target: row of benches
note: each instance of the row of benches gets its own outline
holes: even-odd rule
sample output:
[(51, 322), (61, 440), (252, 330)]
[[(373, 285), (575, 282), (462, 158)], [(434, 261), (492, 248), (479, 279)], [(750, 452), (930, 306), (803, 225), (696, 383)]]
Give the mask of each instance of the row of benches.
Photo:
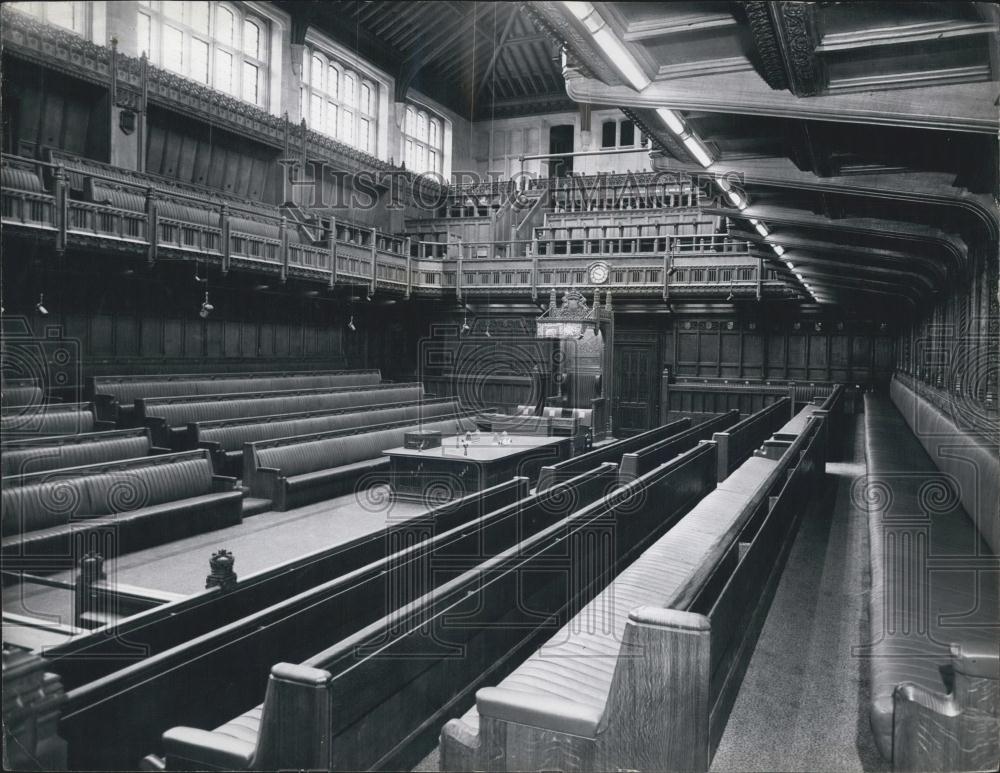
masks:
[[(491, 490), (478, 500), (478, 494), (412, 522), (413, 530), (402, 524), (343, 547), (327, 550), (252, 576), (242, 577), (234, 590), (223, 594), (217, 589), (116, 622), (116, 637), (101, 637), (99, 633), (76, 639), (49, 653), (70, 690), (70, 707), (61, 724), (82, 765), (131, 767), (139, 755), (153, 748), (159, 731), (182, 722), (214, 727), (253, 703), (254, 685), (237, 686), (247, 674), (257, 673), (260, 685), (272, 663), (295, 656), (289, 644), (292, 639), (304, 659), (311, 636), (300, 642), (302, 630), (322, 632), (318, 622), (333, 613), (322, 604), (312, 609), (325, 591), (308, 591), (390, 552), (461, 524), (473, 501), (482, 501), (484, 514), (522, 500), (505, 518), (519, 517), (523, 534), (537, 527), (538, 519), (551, 521), (619, 486), (619, 458), (613, 466), (596, 464), (573, 481), (552, 482), (528, 498), (525, 480)], [(206, 684), (220, 701), (192, 712), (184, 685)], [(103, 746), (99, 740), (108, 737), (107, 710), (111, 712), (124, 730)], [(476, 548), (457, 553), (477, 561), (482, 552)], [(245, 674), (230, 661), (249, 664)], [(423, 568), (414, 576), (424, 577)]]
[(210, 395), (313, 389), (328, 387), (365, 387), (381, 384), (381, 373), (377, 370), (331, 370), (327, 371), (297, 371), (254, 373), (184, 374), (123, 376), (117, 375), (89, 377), (86, 386), (88, 396), (95, 404), (99, 418), (128, 426), (133, 420), (134, 404), (137, 400), (166, 397), (190, 397)]
[(954, 418), (896, 377), (891, 384), (890, 396), (865, 394), (865, 413), (867, 477), (860, 494), (868, 509), (871, 574), (869, 605), (870, 633), (861, 651), (869, 665), (871, 688), (869, 715), (876, 746), (896, 770), (996, 770), (1000, 764), (1000, 530), (1000, 458), (995, 437), (983, 437), (960, 427)]
[[(675, 766), (707, 769), (709, 736), (716, 739), (755, 638), (742, 630), (760, 625), (807, 490), (822, 469), (822, 419), (818, 416), (778, 461), (757, 457), (706, 505), (698, 504), (717, 487), (716, 443), (700, 443), (625, 484), (611, 463), (537, 491), (533, 500), (546, 499), (547, 522), (518, 535), (519, 542), (502, 551), (472, 549), (468, 566), (430, 563), (418, 574), (413, 596), (389, 614), (366, 624), (369, 616), (336, 637), (315, 637), (336, 643), (310, 657), (273, 666), (263, 703), (209, 732), (192, 726), (172, 729), (163, 736), (164, 759), (148, 759), (147, 767), (253, 769), (293, 768), (334, 770), (407, 767), (416, 762), (414, 740), (431, 738), (443, 720), (468, 701), (478, 687), (537, 667), (565, 686), (567, 669), (578, 673), (563, 701), (552, 700), (551, 685), (532, 691), (529, 700), (518, 701), (520, 682), (486, 711), (512, 734), (457, 735), (460, 752), (445, 731), (442, 761), (453, 769), (549, 769), (635, 767), (635, 750), (658, 751), (665, 745), (673, 747), (662, 760), (696, 760), (698, 764)], [(701, 620), (698, 663), (675, 657), (673, 632), (647, 651), (681, 664), (665, 684), (661, 661), (631, 656), (635, 642), (620, 659), (612, 630), (599, 650), (577, 649), (574, 659), (532, 657), (520, 668), (517, 663), (592, 601), (601, 608), (627, 617), (633, 595), (644, 595), (645, 603), (662, 603), (663, 581), (674, 581), (674, 606)], [(582, 730), (595, 715), (586, 706), (609, 694), (612, 679), (626, 687), (614, 704), (615, 728), (627, 728), (629, 754), (579, 757)], [(567, 494), (565, 486), (600, 481), (606, 493), (597, 500)], [(666, 532), (666, 553), (652, 552), (635, 574), (625, 567)], [(605, 587), (622, 569), (625, 605), (605, 597)], [(530, 728), (559, 709), (567, 714), (534, 736)], [(513, 716), (492, 709), (511, 697), (526, 713)], [(644, 610), (634, 627), (641, 633), (658, 613)], [(656, 702), (628, 692), (639, 686), (656, 693)], [(693, 702), (684, 677), (690, 677), (704, 703)], [(619, 665), (609, 669), (607, 658), (611, 646)], [(572, 646), (577, 630), (554, 646)], [(644, 674), (617, 676), (637, 664)], [(669, 570), (674, 553), (684, 570)], [(717, 708), (710, 731), (708, 703)], [(709, 669), (708, 638), (716, 645)], [(475, 530), (466, 537), (488, 545)], [(189, 720), (188, 725), (213, 726), (205, 721)]]

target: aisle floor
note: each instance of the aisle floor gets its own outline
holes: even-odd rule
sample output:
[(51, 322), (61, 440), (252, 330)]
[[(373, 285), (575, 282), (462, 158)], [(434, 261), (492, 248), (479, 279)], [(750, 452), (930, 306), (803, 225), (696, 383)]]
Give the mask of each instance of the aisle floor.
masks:
[(845, 416), (842, 452), (828, 463), (823, 506), (808, 509), (792, 547), (770, 611), (711, 767), (713, 771), (881, 771), (891, 768), (877, 753), (868, 723), (867, 706), (869, 689), (867, 663), (851, 651), (865, 639), (867, 630), (868, 543), (867, 511), (858, 508), (852, 498), (852, 485), (865, 473), (863, 416)]

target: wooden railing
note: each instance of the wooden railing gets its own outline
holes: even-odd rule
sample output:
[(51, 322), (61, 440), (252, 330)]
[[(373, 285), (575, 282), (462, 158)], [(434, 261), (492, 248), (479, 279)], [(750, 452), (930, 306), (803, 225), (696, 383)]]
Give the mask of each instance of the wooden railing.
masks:
[[(330, 217), (309, 228), (325, 238), (313, 241), (298, 232), (299, 223), (267, 205), (249, 207), (171, 187), (169, 182), (144, 175), (141, 183), (124, 180), (133, 173), (106, 174), (89, 161), (71, 167), (4, 155), (5, 186), (2, 192), (2, 221), (5, 226), (53, 236), (57, 249), (113, 243), (116, 250), (144, 255), (150, 263), (164, 257), (214, 263), (224, 272), (236, 268), (322, 282), (330, 287), (343, 284), (409, 295), (509, 294), (539, 296), (544, 288), (569, 286), (667, 298), (670, 292), (708, 297), (716, 295), (792, 297), (796, 290), (750, 254), (747, 243), (719, 234), (678, 236), (655, 232), (655, 227), (603, 228), (601, 238), (571, 238), (554, 228), (535, 228), (535, 239), (503, 242), (421, 241)], [(87, 188), (78, 183), (87, 179), (109, 185), (117, 195), (114, 204), (72, 198), (69, 192)], [(610, 263), (610, 277), (599, 286), (590, 281), (589, 265), (602, 258)]]

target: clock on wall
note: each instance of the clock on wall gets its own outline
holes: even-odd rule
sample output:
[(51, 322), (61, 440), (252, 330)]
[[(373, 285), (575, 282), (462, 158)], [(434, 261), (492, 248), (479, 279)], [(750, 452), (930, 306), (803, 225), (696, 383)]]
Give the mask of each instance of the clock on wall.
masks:
[(589, 280), (593, 284), (603, 284), (608, 280), (610, 273), (609, 265), (604, 261), (592, 263), (588, 269)]

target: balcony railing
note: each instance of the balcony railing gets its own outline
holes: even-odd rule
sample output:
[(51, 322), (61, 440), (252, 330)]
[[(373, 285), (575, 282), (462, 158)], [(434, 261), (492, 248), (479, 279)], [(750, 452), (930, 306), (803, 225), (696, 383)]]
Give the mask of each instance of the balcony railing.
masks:
[[(748, 243), (720, 234), (679, 236), (632, 233), (580, 239), (557, 236), (554, 229), (538, 229), (545, 238), (504, 242), (420, 241), (333, 219), (311, 230), (325, 237), (311, 242), (298, 234), (298, 222), (267, 211), (172, 189), (167, 184), (141, 185), (92, 171), (4, 155), (3, 160), (2, 219), (4, 226), (53, 238), (58, 251), (70, 246), (115, 245), (118, 252), (134, 252), (154, 261), (162, 258), (196, 260), (217, 264), (224, 272), (233, 269), (272, 273), (335, 285), (363, 286), (400, 294), (453, 295), (497, 293), (536, 296), (549, 288), (571, 286), (666, 298), (672, 293), (700, 296), (795, 297), (795, 289), (749, 253)], [(114, 204), (71, 199), (68, 173), (91, 180), (83, 189), (93, 191), (95, 183), (114, 185)], [(611, 273), (601, 285), (591, 282), (589, 267), (597, 260), (607, 260)], [(49, 191), (41, 183), (49, 179)]]

